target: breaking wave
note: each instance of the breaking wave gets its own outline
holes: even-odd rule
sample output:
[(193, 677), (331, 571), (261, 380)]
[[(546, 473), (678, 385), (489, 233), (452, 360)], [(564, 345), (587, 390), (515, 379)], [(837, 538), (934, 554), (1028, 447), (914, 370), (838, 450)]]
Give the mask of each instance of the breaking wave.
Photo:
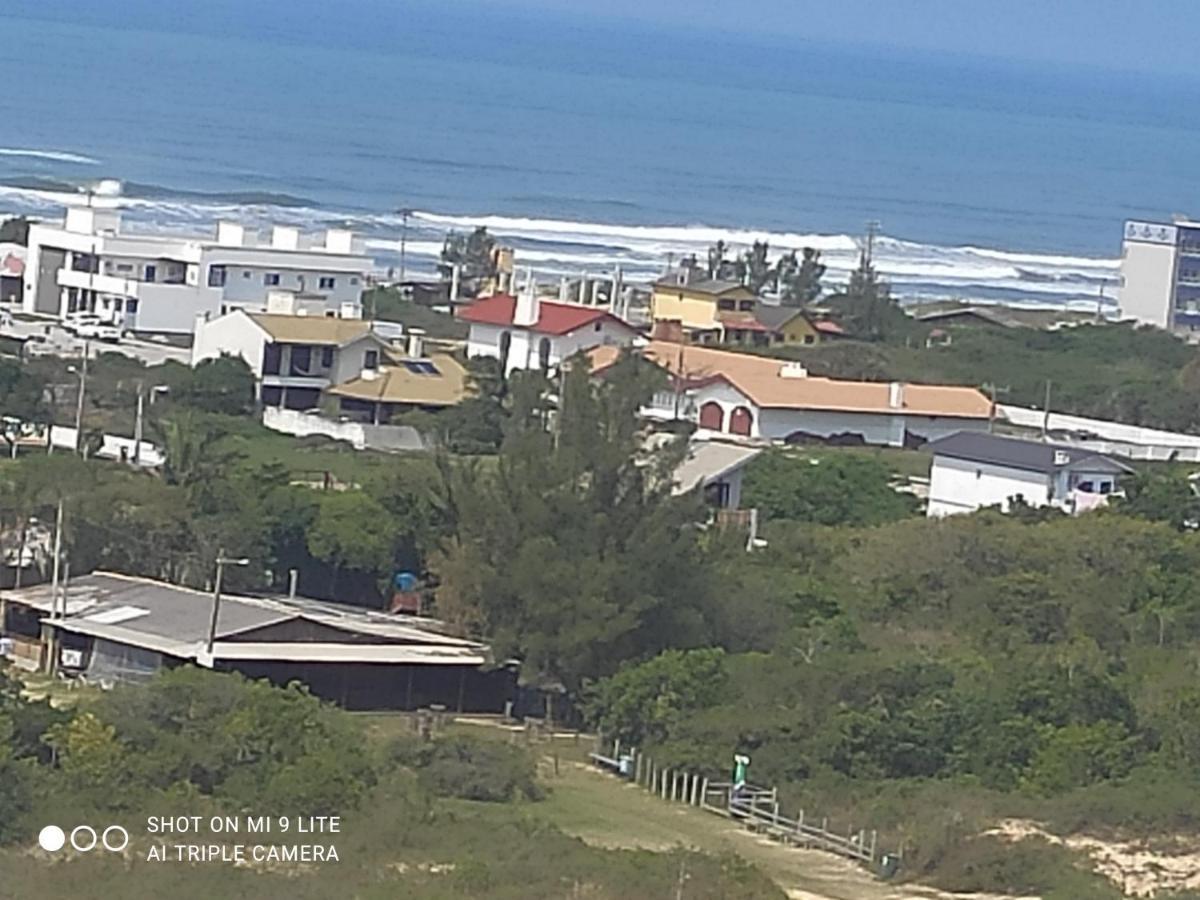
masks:
[[(482, 226), (516, 250), (518, 265), (530, 265), (544, 279), (585, 272), (601, 274), (619, 266), (630, 280), (653, 280), (672, 261), (693, 254), (703, 261), (709, 246), (722, 239), (734, 254), (757, 241), (767, 241), (772, 256), (809, 247), (818, 249), (827, 268), (826, 284), (843, 284), (859, 261), (860, 240), (852, 235), (723, 228), (705, 224), (635, 225), (496, 215), (455, 215), (419, 210), (410, 216), (405, 251), (410, 275), (432, 275), (446, 232)], [(881, 235), (875, 243), (874, 263), (902, 300), (955, 299), (972, 302), (1001, 302), (1018, 305), (1094, 308), (1114, 305), (1119, 259), (1013, 251), (983, 247), (933, 245)], [(399, 215), (330, 209), (300, 196), (255, 192), (206, 194), (127, 182), (120, 197), (101, 197), (96, 201), (124, 208), (130, 229), (160, 229), (182, 234), (208, 234), (218, 219), (234, 218), (259, 227), (273, 222), (314, 229), (331, 226), (350, 227), (363, 235), (380, 271), (395, 267), (399, 258), (401, 219)], [(56, 216), (64, 203), (78, 200), (80, 187), (64, 182), (28, 183), (0, 185), (0, 211)]]
[(92, 165), (99, 165), (100, 161), (91, 157), (65, 151), (12, 148), (0, 148), (0, 156), (38, 159), (50, 161)]

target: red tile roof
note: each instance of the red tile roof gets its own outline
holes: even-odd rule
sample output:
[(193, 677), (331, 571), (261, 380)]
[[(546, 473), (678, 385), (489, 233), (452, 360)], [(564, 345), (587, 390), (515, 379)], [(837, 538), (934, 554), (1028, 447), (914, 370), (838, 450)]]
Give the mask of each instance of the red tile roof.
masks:
[(845, 331), (838, 323), (828, 320), (814, 320), (813, 325), (817, 331), (829, 334), (844, 335)]
[[(544, 301), (539, 302), (539, 313), (537, 321), (530, 329), (536, 332), (554, 335), (564, 335), (603, 319), (611, 320), (615, 324), (630, 331), (635, 330), (625, 322), (604, 309)], [(512, 325), (516, 304), (516, 298), (505, 293), (479, 299), (458, 313), (459, 317), (468, 322), (496, 325)]]

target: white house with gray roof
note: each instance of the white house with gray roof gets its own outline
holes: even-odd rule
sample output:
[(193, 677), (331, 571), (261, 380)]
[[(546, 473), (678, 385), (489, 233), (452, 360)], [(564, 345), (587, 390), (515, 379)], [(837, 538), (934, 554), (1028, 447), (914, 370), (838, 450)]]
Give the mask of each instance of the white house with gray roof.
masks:
[(1070, 514), (1076, 514), (1105, 505), (1118, 488), (1119, 479), (1133, 471), (1125, 464), (1086, 449), (983, 433), (962, 431), (931, 442), (925, 446), (933, 453), (927, 515), (935, 517), (971, 512), (987, 506), (997, 506), (1007, 512), (1016, 497), (1033, 507), (1052, 506)]

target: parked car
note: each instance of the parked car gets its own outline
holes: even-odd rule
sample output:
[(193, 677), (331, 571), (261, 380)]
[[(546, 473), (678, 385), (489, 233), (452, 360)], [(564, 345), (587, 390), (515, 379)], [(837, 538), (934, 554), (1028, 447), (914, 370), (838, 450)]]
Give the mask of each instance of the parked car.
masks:
[(119, 342), (122, 336), (122, 330), (117, 326), (109, 323), (98, 321), (88, 321), (77, 326), (75, 333), (78, 338), (99, 340), (114, 343)]
[(11, 328), (14, 324), (13, 314), (7, 310), (0, 310), (0, 328)]
[(24, 354), (28, 357), (52, 356), (59, 355), (60, 352), (57, 346), (50, 341), (45, 335), (39, 334), (33, 334), (28, 337), (24, 346)]
[(79, 329), (87, 326), (101, 323), (101, 319), (97, 314), (82, 312), (69, 313), (63, 317), (62, 324), (63, 328), (72, 333), (78, 333)]

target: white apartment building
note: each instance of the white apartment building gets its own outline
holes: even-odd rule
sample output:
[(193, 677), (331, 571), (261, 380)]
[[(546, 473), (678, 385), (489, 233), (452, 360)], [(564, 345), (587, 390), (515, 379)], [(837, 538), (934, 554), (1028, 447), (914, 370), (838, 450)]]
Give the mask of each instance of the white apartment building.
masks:
[[(301, 234), (297, 228), (275, 226), (267, 237), (228, 221), (219, 223), (215, 236), (194, 237), (124, 232), (119, 210), (91, 207), (69, 207), (61, 224), (36, 223), (31, 226), (24, 278), (23, 311), (60, 318), (78, 311), (94, 312), (105, 320), (135, 332), (190, 334), (198, 314), (217, 316), (234, 309), (267, 311), (269, 296), (275, 295), (274, 307), (287, 306), (313, 314), (349, 317), (361, 316), (361, 295), (372, 263), (351, 231), (331, 229), (317, 236)], [(289, 302), (279, 298), (282, 291), (295, 295)]]
[(1181, 220), (1169, 224), (1127, 220), (1124, 231), (1121, 264), (1121, 279), (1118, 298), (1122, 317), (1173, 331), (1190, 332), (1200, 329), (1200, 223)]

